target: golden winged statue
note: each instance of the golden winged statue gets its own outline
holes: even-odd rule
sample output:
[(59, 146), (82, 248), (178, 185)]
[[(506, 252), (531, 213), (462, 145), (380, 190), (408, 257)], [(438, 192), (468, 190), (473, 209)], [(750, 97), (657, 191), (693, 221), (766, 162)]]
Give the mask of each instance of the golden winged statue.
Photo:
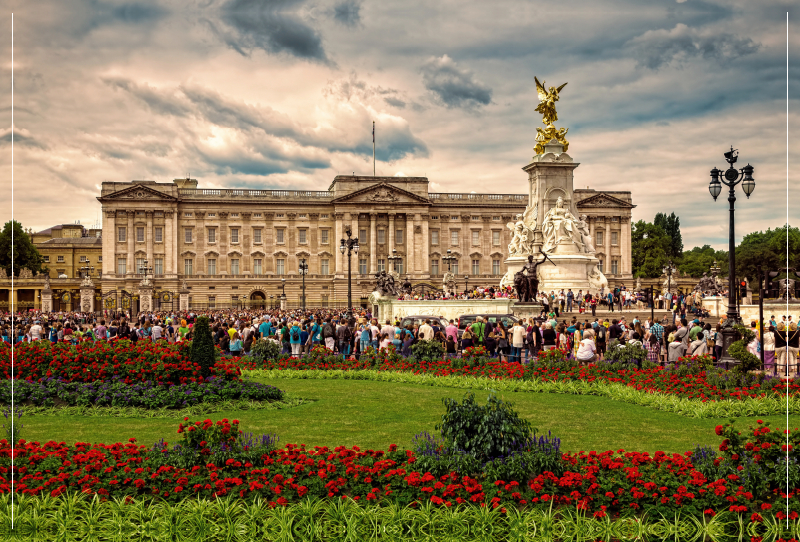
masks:
[(552, 139), (555, 139), (564, 146), (565, 153), (569, 144), (565, 138), (568, 128), (556, 129), (554, 124), (558, 119), (555, 103), (559, 100), (559, 93), (567, 84), (566, 82), (558, 87), (551, 87), (547, 91), (543, 80), (541, 83), (536, 76), (535, 79), (539, 103), (535, 110), (543, 115), (542, 121), (546, 129), (537, 128), (537, 135), (536, 139), (537, 143), (535, 150), (538, 155), (544, 153), (544, 145)]

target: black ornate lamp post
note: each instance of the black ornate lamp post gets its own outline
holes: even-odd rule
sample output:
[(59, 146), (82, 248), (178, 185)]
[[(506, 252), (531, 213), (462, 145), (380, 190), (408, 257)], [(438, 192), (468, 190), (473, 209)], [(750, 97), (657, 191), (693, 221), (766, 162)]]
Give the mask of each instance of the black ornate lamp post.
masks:
[(468, 293), (468, 287), (469, 275), (467, 274), (464, 275), (465, 283), (465, 294)]
[(94, 270), (94, 266), (85, 266), (78, 269), (81, 271), (81, 278), (86, 278), (90, 276), (92, 271)]
[(282, 284), (281, 305), (281, 309), (285, 309), (286, 297), (285, 292), (285, 288), (286, 280), (287, 279), (283, 278), (281, 280)]
[(352, 233), (351, 228), (347, 227), (345, 230), (345, 234), (347, 235), (347, 239), (342, 238), (340, 245), (340, 252), (344, 255), (346, 252), (348, 260), (348, 302), (347, 317), (349, 320), (352, 316), (352, 292), (351, 281), (352, 277), (351, 266), (351, 257), (352, 253), (357, 254), (359, 249), (359, 241), (357, 237), (353, 238), (351, 237)]
[(274, 298), (275, 296), (270, 295), (270, 308), (273, 309), (275, 308), (274, 302)]
[(457, 258), (456, 257), (452, 255), (452, 251), (449, 249), (447, 250), (447, 254), (444, 258), (443, 256), (442, 259), (443, 263), (447, 263), (448, 268), (448, 272), (452, 271), (451, 270), (451, 264), (455, 262), (456, 262)]
[(712, 179), (709, 185), (709, 190), (715, 201), (722, 191), (722, 184), (729, 186), (729, 285), (727, 318), (722, 328), (723, 340), (723, 357), (721, 361), (726, 363), (736, 362), (727, 353), (729, 345), (734, 342), (736, 333), (733, 327), (734, 324), (740, 323), (740, 316), (737, 305), (735, 282), (735, 228), (734, 205), (736, 200), (735, 193), (735, 186), (741, 182), (744, 193), (748, 199), (754, 190), (755, 182), (752, 175), (754, 168), (749, 164), (738, 171), (734, 166), (738, 158), (738, 151), (732, 148), (729, 152), (723, 154), (730, 167), (724, 172), (714, 167), (710, 174)]
[[(668, 282), (667, 293), (671, 293), (671, 278), (673, 267), (673, 263), (671, 259), (669, 259), (667, 263), (667, 266), (663, 268), (663, 272), (665, 273), (668, 278)], [(671, 306), (671, 302), (670, 300), (670, 304)]]
[(306, 309), (306, 304), (305, 281), (305, 277), (308, 272), (308, 266), (304, 258), (300, 260), (299, 268), (299, 272), (302, 276), (302, 294), (303, 298), (302, 303), (302, 308), (304, 312)]
[(145, 264), (143, 266), (139, 267), (138, 272), (139, 274), (143, 274), (144, 275), (144, 279), (146, 282), (148, 275), (153, 275), (153, 270), (152, 266), (148, 266), (148, 260), (144, 260), (143, 264)]

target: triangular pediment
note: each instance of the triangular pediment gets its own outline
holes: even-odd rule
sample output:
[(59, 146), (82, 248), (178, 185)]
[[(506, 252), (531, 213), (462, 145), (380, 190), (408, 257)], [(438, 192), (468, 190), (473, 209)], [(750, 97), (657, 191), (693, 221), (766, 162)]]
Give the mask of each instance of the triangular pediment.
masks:
[(631, 209), (636, 206), (608, 194), (601, 193), (582, 200), (576, 203), (578, 208), (593, 207), (619, 207)]
[(337, 198), (332, 201), (332, 203), (366, 203), (370, 204), (381, 203), (397, 204), (408, 203), (430, 203), (430, 200), (426, 198), (387, 183), (384, 182), (375, 184)]
[(148, 200), (169, 201), (178, 201), (174, 197), (151, 188), (144, 185), (135, 185), (128, 188), (97, 198), (100, 202), (124, 200), (139, 200), (144, 201)]

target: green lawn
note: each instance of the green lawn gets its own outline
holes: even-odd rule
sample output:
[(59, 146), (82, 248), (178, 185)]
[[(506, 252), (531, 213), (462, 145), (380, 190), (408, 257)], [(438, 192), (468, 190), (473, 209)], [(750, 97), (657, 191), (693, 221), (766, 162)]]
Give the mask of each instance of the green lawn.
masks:
[[(348, 446), (357, 445), (364, 449), (386, 449), (391, 442), (408, 448), (414, 435), (426, 430), (433, 434), (435, 425), (444, 411), (442, 399), (446, 397), (461, 399), (465, 390), (369, 381), (335, 380), (254, 379), (316, 401), (286, 410), (221, 412), (208, 416), (213, 419), (238, 418), (245, 432), (279, 434), (281, 443), (303, 443), (307, 445)], [(681, 452), (692, 449), (697, 444), (718, 445), (720, 440), (714, 433), (714, 427), (725, 420), (693, 419), (593, 396), (522, 393), (502, 393), (501, 398), (515, 403), (515, 409), (541, 431), (550, 431), (562, 440), (562, 450), (618, 450)], [(47, 440), (114, 443), (135, 437), (140, 444), (150, 445), (162, 438), (171, 443), (177, 442), (177, 422), (165, 419), (142, 419), (64, 416), (23, 416), (23, 438), (43, 442)], [(785, 426), (785, 416), (761, 416), (776, 428)], [(488, 392), (480, 390), (474, 392), (479, 403), (485, 401)], [(744, 429), (757, 418), (741, 418), (738, 424)], [(791, 427), (800, 426), (800, 415), (789, 417)]]

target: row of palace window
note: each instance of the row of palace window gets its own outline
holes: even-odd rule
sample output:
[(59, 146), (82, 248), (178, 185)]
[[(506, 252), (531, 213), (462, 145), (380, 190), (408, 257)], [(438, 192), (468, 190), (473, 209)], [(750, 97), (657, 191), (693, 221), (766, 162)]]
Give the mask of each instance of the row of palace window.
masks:
[[(286, 237), (286, 228), (276, 228), (276, 244), (284, 244)], [(135, 227), (135, 242), (145, 242), (145, 227)], [(230, 228), (230, 243), (240, 243), (240, 228)], [(308, 229), (298, 229), (298, 244), (308, 244)], [(460, 239), (460, 230), (450, 230), (450, 244), (458, 247)], [(323, 228), (320, 232), (320, 244), (330, 244), (330, 230)], [(217, 239), (217, 228), (207, 228), (207, 243), (215, 243)], [(194, 228), (184, 228), (184, 243), (193, 243)], [(156, 226), (154, 230), (154, 242), (159, 243), (163, 242), (163, 227)], [(126, 242), (128, 233), (127, 227), (118, 227), (118, 242)], [(253, 242), (257, 244), (262, 243), (262, 228), (253, 228)], [(481, 230), (472, 230), (472, 246), (480, 246)], [(386, 244), (386, 229), (377, 229), (377, 244)], [(440, 245), (440, 230), (431, 230), (431, 245)], [(501, 231), (493, 230), (492, 235), (492, 246), (500, 246), (501, 240)], [(404, 229), (396, 229), (395, 234), (395, 244), (404, 244)], [(367, 228), (361, 228), (358, 237), (363, 244), (368, 242)], [(598, 245), (602, 244), (601, 232), (597, 232)], [(616, 244), (616, 232), (612, 232), (612, 244)]]
[[(218, 275), (217, 262), (216, 258), (208, 258), (206, 262), (206, 275)], [(241, 273), (240, 258), (229, 258), (230, 274), (237, 275)], [(252, 259), (253, 267), (253, 275), (260, 275), (264, 273), (263, 259), (259, 258)], [(153, 265), (153, 274), (160, 275), (164, 274), (163, 258), (155, 258)], [(276, 275), (286, 275), (286, 260), (282, 258), (276, 258)], [(187, 257), (184, 261), (184, 275), (194, 275), (194, 260)], [(330, 260), (323, 257), (320, 261), (320, 275), (330, 275)], [(123, 275), (127, 273), (127, 258), (118, 258), (117, 274)], [(368, 274), (368, 262), (367, 258), (360, 258), (358, 266), (358, 273), (362, 275)], [(473, 275), (481, 275), (481, 261), (477, 259), (471, 259), (471, 271)], [(492, 259), (492, 275), (501, 275), (501, 259)], [(437, 258), (431, 261), (430, 271), (433, 276), (440, 274), (440, 262)], [(145, 265), (145, 258), (135, 258), (135, 269), (137, 274)], [(386, 270), (386, 259), (377, 259), (377, 272)], [(394, 271), (402, 274), (404, 270), (403, 260), (394, 263)], [(459, 274), (459, 261), (451, 263), (448, 270), (455, 274)], [(615, 259), (611, 264), (615, 270), (617, 263)], [(602, 260), (600, 264), (602, 271)]]
[[(83, 256), (79, 256), (79, 263), (90, 263), (90, 259), (89, 256), (81, 255)], [(65, 255), (56, 255), (57, 263), (65, 263)], [(50, 255), (42, 255), (43, 263), (51, 263)], [(98, 254), (98, 263), (102, 263), (102, 256)]]

